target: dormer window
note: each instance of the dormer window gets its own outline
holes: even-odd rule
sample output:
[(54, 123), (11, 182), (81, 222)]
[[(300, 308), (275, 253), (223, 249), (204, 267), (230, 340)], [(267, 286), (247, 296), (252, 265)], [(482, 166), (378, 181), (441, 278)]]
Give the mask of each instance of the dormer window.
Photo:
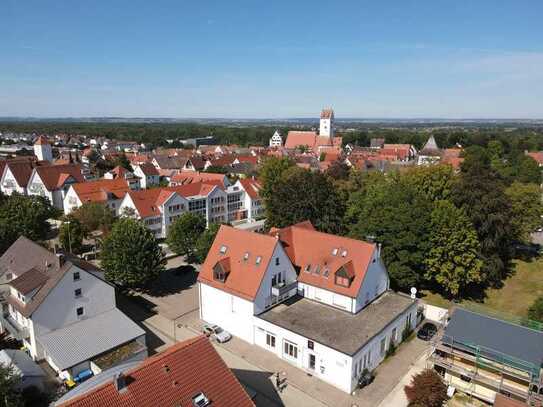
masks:
[(224, 283), (230, 270), (230, 265), (229, 258), (225, 258), (216, 263), (214, 267), (213, 268), (213, 277), (215, 281), (218, 281)]
[(335, 284), (341, 286), (345, 287), (349, 287), (351, 283), (354, 278), (354, 274), (352, 262), (349, 261), (338, 269), (335, 273)]
[(314, 274), (319, 275), (320, 273), (320, 265), (316, 265), (313, 271)]
[(350, 283), (350, 281), (349, 279), (345, 277), (341, 277), (336, 275), (336, 285), (344, 286), (345, 287), (349, 287)]
[(223, 244), (220, 248), (220, 252), (221, 254), (225, 254), (227, 250), (227, 247), (224, 245)]
[(304, 270), (306, 273), (310, 273), (311, 265), (309, 264), (307, 264)]

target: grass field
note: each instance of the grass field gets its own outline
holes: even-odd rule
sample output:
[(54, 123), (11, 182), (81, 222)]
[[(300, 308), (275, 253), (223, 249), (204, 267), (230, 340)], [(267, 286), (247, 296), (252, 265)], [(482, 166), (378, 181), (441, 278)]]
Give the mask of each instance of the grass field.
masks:
[[(483, 303), (478, 305), (483, 305), (491, 310), (520, 317), (525, 317), (528, 309), (538, 296), (543, 296), (543, 256), (530, 262), (520, 261), (515, 261), (515, 273), (505, 281), (503, 287), (499, 289), (488, 289), (486, 292), (486, 297)], [(438, 294), (423, 291), (423, 300), (431, 304), (447, 308), (452, 304)], [(471, 301), (464, 301), (460, 303), (469, 305), (475, 303)]]

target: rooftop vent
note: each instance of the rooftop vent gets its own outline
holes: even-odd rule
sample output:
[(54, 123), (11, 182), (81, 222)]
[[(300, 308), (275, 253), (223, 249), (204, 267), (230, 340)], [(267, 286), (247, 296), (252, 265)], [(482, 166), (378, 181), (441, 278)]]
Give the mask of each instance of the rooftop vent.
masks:
[(347, 251), (345, 250), (344, 250), (341, 252), (341, 256), (344, 257), (348, 256), (347, 255)]
[(223, 244), (220, 248), (220, 252), (221, 254), (225, 254), (227, 250), (227, 247), (224, 245)]
[(165, 373), (169, 373), (170, 372), (170, 368), (169, 365), (165, 364), (164, 363), (163, 368)]
[(192, 403), (194, 407), (205, 407), (209, 405), (210, 405), (210, 400), (201, 392), (192, 397)]
[(115, 388), (119, 393), (123, 392), (127, 390), (127, 385), (126, 378), (122, 372), (118, 372), (114, 377), (114, 380)]
[(338, 248), (334, 248), (332, 251), (332, 255), (335, 256), (338, 254), (338, 250), (339, 250)]
[(244, 261), (247, 261), (249, 257), (249, 252), (245, 252), (244, 256), (243, 257)]
[(261, 262), (262, 258), (261, 256), (257, 256), (256, 259), (256, 265), (259, 265)]

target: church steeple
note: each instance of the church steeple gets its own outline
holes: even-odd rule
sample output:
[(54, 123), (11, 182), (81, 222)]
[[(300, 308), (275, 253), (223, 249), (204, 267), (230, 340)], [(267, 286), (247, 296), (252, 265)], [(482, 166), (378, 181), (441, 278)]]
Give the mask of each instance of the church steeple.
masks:
[(328, 108), (322, 110), (320, 117), (320, 126), (319, 135), (328, 137), (333, 138), (334, 136), (334, 112), (332, 108)]

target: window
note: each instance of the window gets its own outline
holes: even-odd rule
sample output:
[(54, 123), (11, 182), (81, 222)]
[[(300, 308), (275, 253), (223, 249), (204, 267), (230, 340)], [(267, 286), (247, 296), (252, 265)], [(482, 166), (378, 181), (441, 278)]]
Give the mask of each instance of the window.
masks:
[(381, 356), (384, 356), (386, 351), (386, 337), (382, 339), (381, 338), (380, 347), (380, 352)]
[(278, 266), (280, 265), (280, 261), (278, 257), (275, 259), (275, 265)]
[(80, 317), (84, 315), (84, 309), (83, 307), (79, 307), (76, 309), (76, 313), (77, 317)]
[(338, 250), (339, 249), (335, 248), (332, 250), (332, 255), (335, 256), (338, 254)]
[(78, 272), (74, 272), (73, 275), (73, 281), (79, 281), (80, 279), (80, 273)]
[(313, 350), (314, 348), (314, 342), (310, 340), (308, 340), (308, 349), (309, 349)]
[(257, 256), (256, 259), (256, 265), (259, 265), (261, 262), (262, 258), (261, 256)]
[(76, 289), (75, 288), (74, 293), (75, 297), (78, 298), (82, 296), (82, 289), (80, 288)]
[(391, 339), (392, 342), (396, 342), (397, 340), (397, 328), (393, 328), (392, 332)]
[(294, 344), (285, 340), (284, 343), (284, 354), (289, 357), (295, 359), (297, 359), (297, 345)]
[(307, 274), (308, 273), (310, 272), (311, 265), (309, 264), (307, 264), (304, 270)]
[(270, 333), (266, 333), (266, 343), (268, 347), (275, 348), (275, 343), (276, 339), (274, 335)]
[(346, 287), (348, 287), (350, 283), (349, 279), (345, 277), (337, 276), (336, 277), (336, 284), (339, 285)]
[(343, 251), (342, 251), (341, 255), (342, 257), (346, 257), (347, 255), (347, 251), (345, 250)]

